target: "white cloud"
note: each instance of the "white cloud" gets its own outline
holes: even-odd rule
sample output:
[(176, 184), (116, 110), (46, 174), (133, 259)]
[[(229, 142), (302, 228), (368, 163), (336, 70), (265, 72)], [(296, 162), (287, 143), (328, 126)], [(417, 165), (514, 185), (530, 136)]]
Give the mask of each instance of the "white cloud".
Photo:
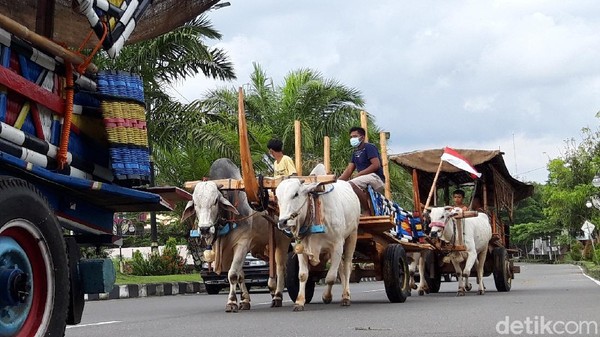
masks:
[[(219, 85), (238, 86), (248, 81), (253, 61), (258, 62), (278, 84), (290, 70), (309, 67), (362, 91), (366, 102), (366, 110), (375, 116), (378, 125), (391, 132), (390, 147), (397, 152), (446, 146), (500, 149), (506, 152), (505, 160), (512, 173), (516, 157), (516, 173), (530, 180), (545, 182), (547, 155), (555, 157), (564, 146), (563, 139), (578, 137), (583, 126), (597, 127), (598, 121), (594, 116), (600, 108), (600, 18), (600, 8), (595, 1), (526, 0), (478, 1), (470, 0), (446, 2), (432, 1), (320, 1), (230, 0), (232, 6), (208, 13), (214, 25), (225, 37), (216, 46), (226, 49), (236, 66), (238, 80), (231, 83), (217, 82), (202, 78), (189, 80), (176, 87), (187, 99), (199, 98), (206, 89)], [(516, 153), (513, 149), (513, 133)]]
[(490, 110), (495, 100), (495, 96), (477, 96), (479, 97), (467, 98), (464, 104), (464, 109), (469, 112), (480, 112)]

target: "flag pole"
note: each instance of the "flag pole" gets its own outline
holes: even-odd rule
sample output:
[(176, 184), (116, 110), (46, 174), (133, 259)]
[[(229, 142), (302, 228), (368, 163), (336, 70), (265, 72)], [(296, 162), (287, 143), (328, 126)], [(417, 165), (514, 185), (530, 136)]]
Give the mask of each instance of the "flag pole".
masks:
[(436, 187), (437, 180), (439, 176), (443, 162), (443, 160), (440, 160), (440, 163), (438, 167), (432, 184), (426, 203), (424, 207), (424, 209), (427, 209), (428, 208), (432, 197)]

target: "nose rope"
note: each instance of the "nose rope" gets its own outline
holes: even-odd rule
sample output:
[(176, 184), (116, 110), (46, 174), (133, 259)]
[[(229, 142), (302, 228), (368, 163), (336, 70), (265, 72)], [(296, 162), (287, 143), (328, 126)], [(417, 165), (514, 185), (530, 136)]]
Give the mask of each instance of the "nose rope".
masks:
[(301, 238), (300, 234), (300, 230), (308, 225), (313, 221), (314, 217), (314, 206), (313, 208), (314, 199), (313, 199), (309, 194), (302, 204), (296, 211), (292, 213), (288, 219), (292, 220), (299, 216), (300, 209), (301, 210), (310, 198), (311, 200), (308, 206), (308, 212), (307, 212), (309, 216), (305, 217), (303, 224), (300, 226), (296, 226), (295, 230), (292, 233), (295, 241), (299, 241)]

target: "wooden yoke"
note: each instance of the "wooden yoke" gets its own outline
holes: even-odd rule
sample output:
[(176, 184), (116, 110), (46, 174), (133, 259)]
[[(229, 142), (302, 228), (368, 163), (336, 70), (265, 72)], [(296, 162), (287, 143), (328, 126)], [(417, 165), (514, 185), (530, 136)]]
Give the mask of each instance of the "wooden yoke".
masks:
[[(334, 182), (336, 181), (336, 175), (331, 175), (308, 176), (295, 176), (275, 178), (264, 177), (263, 186), (266, 189), (276, 189), (280, 182), (286, 179), (297, 179), (304, 180), (305, 183), (322, 183), (324, 184)], [(245, 180), (231, 179), (217, 179), (215, 180), (210, 180), (218, 185), (220, 190), (246, 190)], [(187, 190), (192, 191), (201, 180), (195, 181), (188, 181), (184, 183), (184, 188)]]

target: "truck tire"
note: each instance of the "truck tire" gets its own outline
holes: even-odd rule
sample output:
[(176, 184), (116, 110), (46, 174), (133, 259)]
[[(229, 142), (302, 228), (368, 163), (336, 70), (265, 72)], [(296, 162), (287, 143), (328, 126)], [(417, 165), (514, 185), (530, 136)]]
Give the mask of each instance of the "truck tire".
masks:
[(0, 307), (4, 307), (6, 311), (0, 319), (0, 336), (64, 336), (69, 305), (69, 268), (65, 244), (58, 221), (46, 200), (34, 186), (21, 179), (9, 177), (0, 177)]

